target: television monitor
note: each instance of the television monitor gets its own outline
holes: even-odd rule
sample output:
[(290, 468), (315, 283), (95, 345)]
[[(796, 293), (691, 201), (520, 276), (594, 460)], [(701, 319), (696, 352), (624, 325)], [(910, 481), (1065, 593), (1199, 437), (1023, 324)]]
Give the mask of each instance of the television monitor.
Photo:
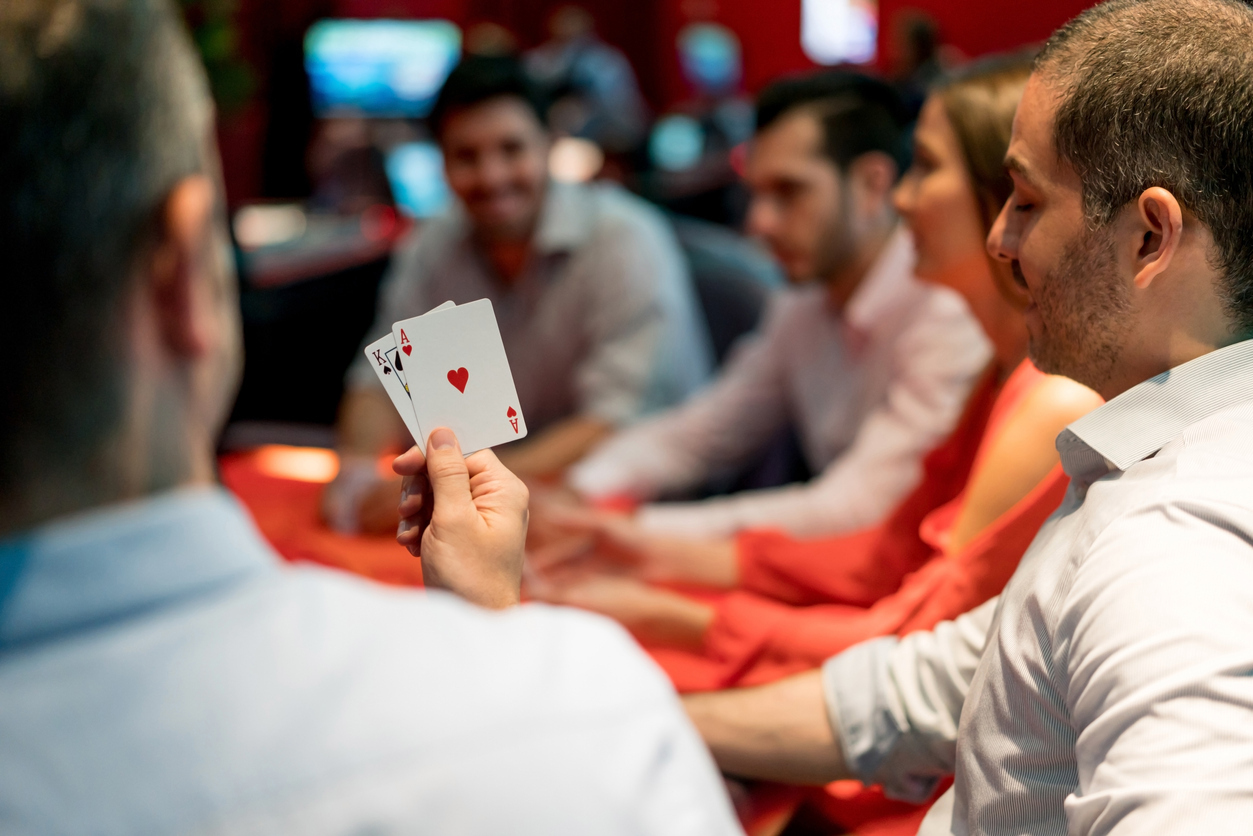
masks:
[(392, 118), (427, 116), (441, 85), (460, 58), (461, 32), (455, 24), (442, 20), (365, 20), (331, 19), (316, 22), (305, 36), (305, 65), (309, 77), (314, 111), (320, 118), (349, 115)]

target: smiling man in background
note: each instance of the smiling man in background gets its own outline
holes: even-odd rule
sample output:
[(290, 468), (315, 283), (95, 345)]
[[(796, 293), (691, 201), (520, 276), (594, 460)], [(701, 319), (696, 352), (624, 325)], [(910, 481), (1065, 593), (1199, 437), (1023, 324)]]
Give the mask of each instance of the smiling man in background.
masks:
[[(447, 179), (459, 202), (447, 215), (430, 222), (398, 250), (391, 272), (381, 289), (377, 317), (366, 343), (390, 332), (392, 322), (421, 314), (448, 300), (461, 304), (484, 298), (491, 299), (531, 437), (501, 450), (502, 460), (521, 477), (551, 476), (586, 453), (602, 438), (648, 413), (678, 403), (707, 379), (712, 355), (683, 256), (665, 217), (649, 204), (610, 184), (572, 185), (548, 181), (549, 138), (542, 103), (518, 60), (501, 57), (469, 57), (449, 75), (430, 117), (444, 156)], [(350, 368), (338, 426), (338, 448), (343, 460), (340, 478), (328, 488), (326, 506), (330, 522), (340, 529), (395, 530), (397, 484), (375, 476), (377, 455), (402, 444), (406, 432), (364, 357)]]

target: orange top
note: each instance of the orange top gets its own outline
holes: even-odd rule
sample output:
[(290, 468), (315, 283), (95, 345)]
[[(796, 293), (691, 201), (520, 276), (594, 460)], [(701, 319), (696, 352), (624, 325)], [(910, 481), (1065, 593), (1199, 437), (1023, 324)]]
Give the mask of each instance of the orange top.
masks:
[(738, 541), (742, 588), (711, 599), (717, 614), (706, 636), (703, 654), (660, 648), (651, 650), (680, 690), (693, 691), (765, 683), (814, 666), (851, 645), (870, 638), (925, 629), (968, 610), (999, 593), (1040, 526), (1060, 502), (1068, 481), (1058, 465), (1026, 496), (960, 550), (946, 551), (948, 536), (961, 511), (967, 479), (1013, 411), (1046, 377), (1025, 360), (997, 393), (993, 380), (985, 381), (952, 436), (926, 459), (922, 483), (882, 526), (840, 536), (804, 541), (773, 531), (745, 532)]

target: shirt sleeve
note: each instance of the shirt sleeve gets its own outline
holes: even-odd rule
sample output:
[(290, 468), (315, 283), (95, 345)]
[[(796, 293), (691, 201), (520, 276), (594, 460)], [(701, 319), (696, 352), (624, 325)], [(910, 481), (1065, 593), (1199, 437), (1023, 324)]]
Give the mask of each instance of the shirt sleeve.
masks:
[[(391, 263), (380, 287), (375, 319), (362, 343), (361, 348), (391, 332), (392, 323), (424, 312), (434, 305), (425, 305), (422, 278), (422, 264), (427, 260), (430, 247), (428, 230), (416, 231), (398, 245), (393, 252)], [(358, 350), (346, 373), (345, 384), (346, 390), (378, 386), (376, 375), (362, 350)]]
[(1174, 489), (1187, 501), (1164, 499), (1120, 518), (1098, 536), (1081, 562), (1056, 631), (1071, 640), (1058, 646), (1069, 653), (1059, 657), (1067, 682), (1064, 697), (1074, 728), (1079, 791), (1065, 801), (1070, 833), (1091, 834), (1192, 833), (1223, 834), (1246, 832), (1253, 815), (1253, 559), (1247, 534), (1253, 527), (1239, 496), (1224, 498), (1222, 485), (1184, 488), (1177, 481)]
[(878, 524), (917, 484), (922, 474), (922, 458), (955, 427), (964, 404), (988, 358), (988, 344), (963, 308), (955, 306), (921, 315), (896, 348), (892, 380), (882, 403), (865, 417), (851, 444), (816, 477), (807, 483), (742, 493), (698, 502), (649, 506), (641, 509), (641, 522), (651, 530), (696, 537), (728, 536), (744, 528), (778, 527), (798, 537), (818, 537)]
[(675, 240), (660, 220), (623, 215), (605, 222), (580, 257), (586, 261), (578, 269), (596, 277), (588, 286), (594, 301), (582, 326), (588, 348), (574, 370), (579, 413), (622, 427), (643, 415), (682, 400), (707, 379), (711, 364), (709, 341), (701, 325), (686, 264)]
[(651, 499), (665, 493), (695, 487), (710, 477), (717, 468), (733, 468), (748, 459), (787, 419), (787, 402), (772, 337), (774, 317), (769, 317), (765, 328), (738, 347), (718, 380), (683, 405), (622, 432), (570, 470), (569, 483), (576, 490), (591, 498), (625, 494), (640, 499)]
[(920, 804), (932, 795), (940, 779), (954, 770), (957, 732), (962, 707), (986, 640), (998, 600), (993, 599), (961, 617), (899, 639), (887, 637), (860, 644), (828, 660), (823, 667), (823, 683), (829, 718), (843, 749), (845, 761), (854, 776), (866, 784), (882, 784), (888, 796)]

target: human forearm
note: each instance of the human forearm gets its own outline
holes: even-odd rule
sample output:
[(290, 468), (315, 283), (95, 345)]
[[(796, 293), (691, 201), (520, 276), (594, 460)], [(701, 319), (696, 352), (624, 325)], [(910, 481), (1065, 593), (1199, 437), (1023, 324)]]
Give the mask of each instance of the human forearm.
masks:
[(765, 686), (693, 695), (684, 698), (685, 708), (722, 769), (731, 774), (796, 784), (823, 784), (851, 776), (845, 764), (841, 748), (828, 719), (820, 671), (812, 671)]
[(500, 449), (498, 455), (502, 462), (513, 472), (523, 478), (543, 478), (555, 475), (582, 457), (613, 432), (613, 426), (597, 417), (575, 416), (564, 420), (529, 439)]
[(739, 571), (735, 541), (727, 539), (697, 539), (659, 535), (646, 537), (648, 554), (644, 573), (648, 579), (655, 582), (692, 584), (717, 589), (734, 589), (739, 583)]

